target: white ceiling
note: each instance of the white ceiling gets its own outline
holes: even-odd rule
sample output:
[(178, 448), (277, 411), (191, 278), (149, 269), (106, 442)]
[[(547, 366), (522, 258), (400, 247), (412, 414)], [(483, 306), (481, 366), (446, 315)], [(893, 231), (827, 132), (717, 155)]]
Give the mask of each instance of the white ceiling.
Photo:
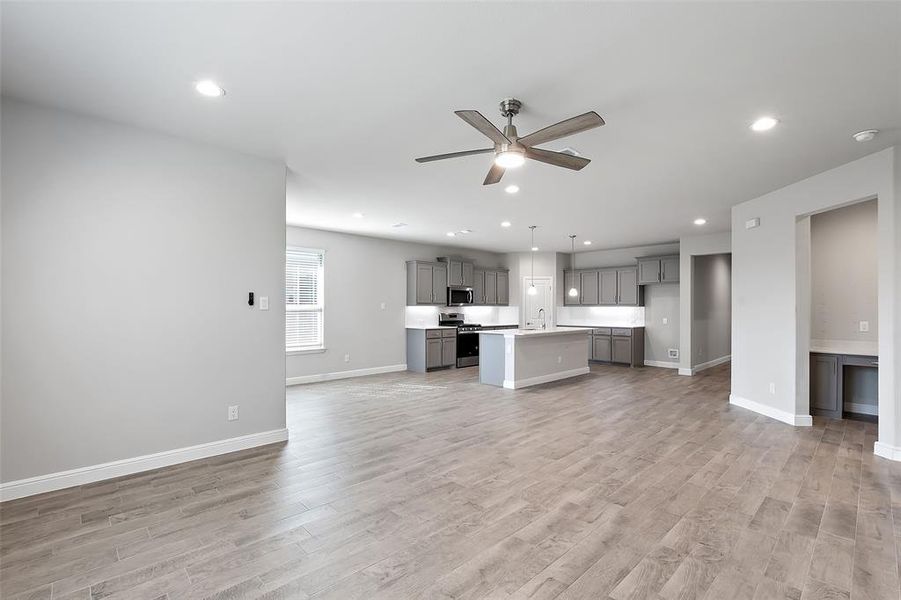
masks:
[[(568, 250), (570, 232), (594, 241), (593, 249), (670, 241), (687, 234), (728, 230), (731, 205), (901, 141), (901, 2), (794, 3), (304, 3), (2, 3), (2, 93), (286, 161), (291, 171), (286, 219), (293, 224), (500, 251), (525, 250), (529, 224), (539, 224), (537, 238), (542, 250)], [(501, 126), (497, 103), (509, 95), (524, 101), (517, 123), (520, 135), (588, 110), (596, 110), (608, 125), (547, 146), (556, 150), (570, 145), (593, 162), (580, 173), (531, 162), (496, 186), (481, 186), (491, 161), (489, 154), (427, 164), (413, 162), (419, 156), (488, 146), (481, 135), (452, 114), (454, 109), (477, 109)], [(192, 81), (211, 76), (228, 90), (225, 98), (210, 101), (193, 93)], [(777, 129), (763, 135), (750, 132), (747, 124), (764, 113), (782, 119)], [(884, 131), (875, 141), (860, 145), (849, 135), (869, 127)], [(518, 183), (523, 190), (515, 197), (503, 193), (505, 183)], [(444, 232), (465, 228), (475, 233), (450, 240)], [(710, 221), (703, 230), (690, 223), (699, 215)], [(505, 218), (514, 223), (508, 231), (498, 226)], [(389, 227), (400, 220), (410, 225), (400, 230)]]

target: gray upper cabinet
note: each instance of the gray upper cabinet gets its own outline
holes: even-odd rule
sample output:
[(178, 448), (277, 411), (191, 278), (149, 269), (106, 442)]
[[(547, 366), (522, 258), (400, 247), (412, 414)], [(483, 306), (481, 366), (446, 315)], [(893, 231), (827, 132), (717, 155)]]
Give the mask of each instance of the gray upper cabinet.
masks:
[(422, 261), (407, 261), (407, 305), (419, 305), (424, 304), (445, 305), (447, 298), (447, 282), (448, 274), (447, 265), (443, 263), (434, 263)]
[(497, 304), (505, 306), (509, 304), (509, 274), (505, 271), (497, 271)]
[(670, 256), (661, 259), (661, 282), (666, 283), (679, 282), (680, 278), (680, 256)]
[(652, 258), (650, 259), (638, 259), (638, 282), (640, 285), (656, 283), (660, 282), (661, 270), (661, 261), (657, 258)]
[(485, 281), (486, 271), (479, 269), (475, 269), (473, 275), (473, 296), (475, 304), (485, 304)]
[(498, 295), (497, 291), (498, 287), (498, 279), (496, 271), (485, 271), (485, 304), (492, 305), (497, 304)]
[(580, 304), (587, 305), (597, 305), (599, 302), (599, 275), (598, 271), (586, 271), (580, 273)]
[(615, 305), (617, 302), (617, 285), (618, 287), (617, 272), (614, 270), (605, 270), (599, 272), (599, 304), (604, 305)]
[(646, 257), (638, 258), (638, 285), (642, 285), (658, 283), (670, 283), (679, 281), (680, 260), (678, 255), (673, 256), (657, 257)]
[(617, 305), (635, 306), (639, 305), (638, 269), (636, 268), (617, 269), (618, 296), (617, 301)]
[(474, 282), (474, 264), (467, 262), (462, 263), (462, 281), (461, 285), (469, 287), (472, 287)]
[(448, 271), (447, 284), (449, 286), (463, 286), (463, 263), (459, 261), (448, 261), (447, 264)]

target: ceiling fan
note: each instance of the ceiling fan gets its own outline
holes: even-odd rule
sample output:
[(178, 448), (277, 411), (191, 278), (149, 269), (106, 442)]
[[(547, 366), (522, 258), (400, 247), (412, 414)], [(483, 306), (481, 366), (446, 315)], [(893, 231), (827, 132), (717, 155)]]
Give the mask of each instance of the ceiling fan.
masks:
[(494, 147), (415, 158), (416, 162), (422, 163), (477, 154), (495, 153), (495, 160), (482, 185), (496, 184), (501, 180), (507, 168), (515, 168), (521, 166), (527, 158), (549, 164), (574, 170), (580, 170), (589, 164), (590, 160), (576, 155), (537, 148), (535, 146), (604, 125), (605, 121), (596, 112), (591, 111), (546, 127), (523, 137), (518, 137), (516, 128), (512, 122), (513, 116), (518, 114), (522, 106), (522, 102), (513, 98), (507, 98), (500, 102), (500, 113), (508, 120), (503, 133), (477, 110), (459, 110), (454, 113), (494, 142)]

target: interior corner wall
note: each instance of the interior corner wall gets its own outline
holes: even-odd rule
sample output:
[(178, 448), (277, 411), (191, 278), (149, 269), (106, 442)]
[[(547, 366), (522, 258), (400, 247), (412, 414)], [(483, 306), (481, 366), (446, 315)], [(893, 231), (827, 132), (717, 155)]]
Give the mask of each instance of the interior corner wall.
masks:
[(679, 346), (680, 350), (679, 373), (683, 375), (692, 375), (694, 362), (692, 357), (693, 339), (692, 325), (693, 291), (694, 259), (698, 256), (730, 253), (732, 248), (732, 232), (724, 232), (684, 237), (680, 239), (679, 247), (680, 261), (680, 300), (679, 304), (680, 316)]
[[(248, 291), (277, 300), (283, 295), (284, 257), (285, 165), (132, 127), (4, 99), (2, 105), (2, 390), (1, 470), (3, 484), (85, 467), (276, 430), (284, 431), (284, 309), (276, 300), (267, 313), (247, 306)], [(240, 420), (227, 422), (227, 406), (240, 405)]]
[[(733, 294), (732, 397), (737, 403), (788, 422), (809, 422), (806, 399), (798, 396), (800, 371), (797, 362), (806, 359), (806, 342), (798, 336), (798, 319), (809, 319), (810, 312), (797, 293), (798, 276), (802, 276), (797, 246), (798, 222), (804, 216), (867, 199), (877, 198), (879, 263), (879, 442), (886, 449), (896, 449), (899, 445), (898, 413), (899, 397), (897, 384), (898, 360), (896, 349), (899, 334), (895, 326), (900, 312), (897, 256), (900, 248), (898, 235), (901, 225), (895, 186), (899, 178), (897, 148), (888, 148), (733, 207), (732, 216)], [(759, 226), (746, 229), (745, 222), (759, 218)]]
[[(504, 267), (505, 255), (473, 250), (392, 240), (353, 234), (282, 225), (287, 245), (321, 249), (325, 251), (324, 266), (324, 352), (285, 355), (282, 339), (282, 360), (286, 366), (287, 383), (309, 382), (311, 377), (334, 376), (348, 371), (365, 372), (375, 369), (402, 368), (406, 361), (405, 319), (406, 315), (406, 260), (434, 261), (439, 256), (462, 256), (473, 260), (477, 266)], [(438, 321), (433, 307), (418, 307), (429, 311), (428, 318)], [(477, 306), (467, 309), (477, 311)]]
[(728, 359), (731, 354), (731, 254), (713, 254), (695, 256), (694, 261), (692, 301), (693, 300), (691, 329), (692, 341), (692, 353), (691, 357), (693, 370)]

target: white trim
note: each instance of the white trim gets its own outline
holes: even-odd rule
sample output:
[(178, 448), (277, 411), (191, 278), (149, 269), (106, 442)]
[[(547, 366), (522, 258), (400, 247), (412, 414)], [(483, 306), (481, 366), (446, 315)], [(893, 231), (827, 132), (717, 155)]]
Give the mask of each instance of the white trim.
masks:
[(286, 441), (289, 437), (287, 428), (282, 428), (176, 449), (54, 473), (8, 482), (0, 484), (0, 501), (6, 501), (33, 495), (96, 482), (210, 457), (270, 444)]
[(579, 368), (517, 380), (503, 380), (503, 387), (507, 389), (519, 389), (525, 387), (531, 386), (586, 374), (590, 372), (590, 368), (586, 366)]
[(730, 394), (729, 399), (730, 404), (749, 410), (794, 426), (812, 426), (812, 417), (809, 415), (797, 415), (732, 394)]
[(693, 374), (695, 374), (702, 371), (725, 363), (731, 361), (731, 354), (730, 354), (693, 366), (692, 369)]
[(315, 354), (327, 352), (325, 347), (314, 347), (316, 348), (296, 349), (286, 349), (286, 356), (298, 355)]
[(874, 444), (874, 455), (894, 461), (901, 461), (901, 447), (893, 446), (877, 441)]
[(644, 360), (644, 365), (647, 366), (664, 368), (673, 369), (679, 369), (679, 363), (677, 362), (662, 361), (650, 360)]
[(844, 410), (849, 412), (867, 415), (878, 415), (878, 405), (848, 402), (844, 404)]
[(343, 371), (302, 376), (286, 378), (286, 386), (296, 385), (327, 381), (358, 377), (376, 374), (396, 372), (407, 370), (407, 364), (397, 364), (384, 366)]
[(694, 374), (693, 370), (690, 368), (685, 368), (679, 367), (678, 370), (678, 374), (684, 376), (693, 376)]

